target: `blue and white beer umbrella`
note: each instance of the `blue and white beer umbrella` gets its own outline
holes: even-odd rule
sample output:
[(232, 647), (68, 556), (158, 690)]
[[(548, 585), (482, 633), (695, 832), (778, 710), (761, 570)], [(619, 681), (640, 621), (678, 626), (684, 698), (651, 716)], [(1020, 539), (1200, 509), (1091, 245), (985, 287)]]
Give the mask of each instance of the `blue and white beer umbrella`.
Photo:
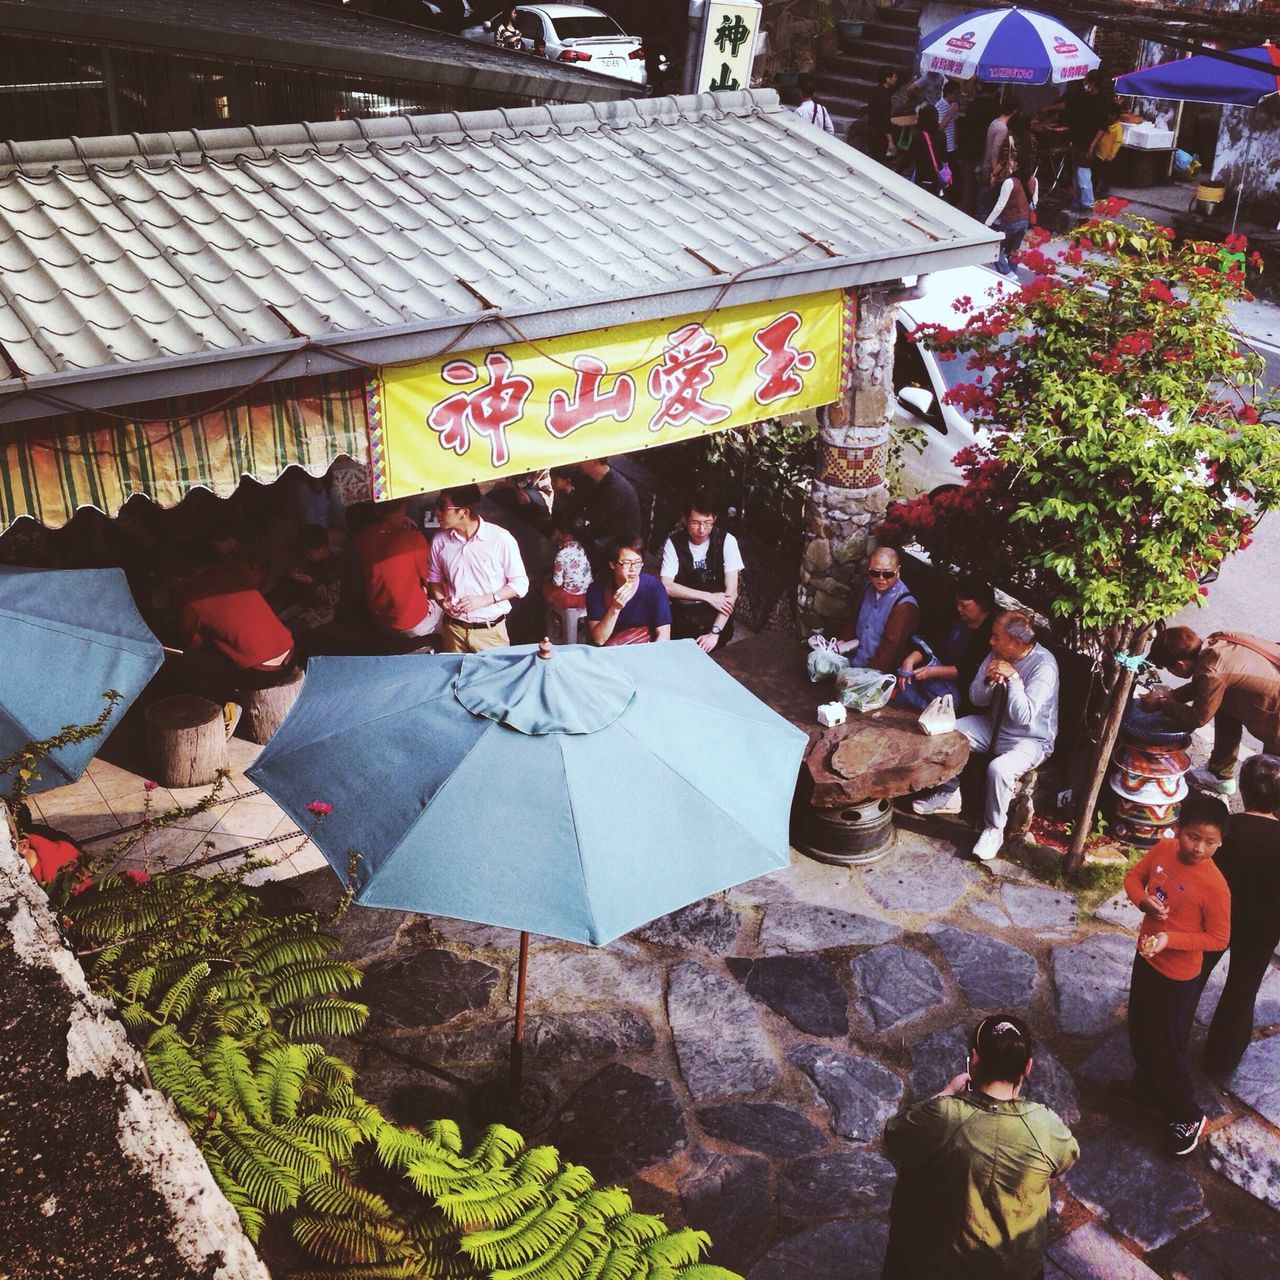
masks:
[(1027, 85), (1056, 84), (1080, 80), (1100, 65), (1100, 59), (1090, 46), (1057, 18), (1032, 10), (1013, 8), (974, 11), (940, 26), (922, 37), (918, 45), (921, 72), (1001, 84)]

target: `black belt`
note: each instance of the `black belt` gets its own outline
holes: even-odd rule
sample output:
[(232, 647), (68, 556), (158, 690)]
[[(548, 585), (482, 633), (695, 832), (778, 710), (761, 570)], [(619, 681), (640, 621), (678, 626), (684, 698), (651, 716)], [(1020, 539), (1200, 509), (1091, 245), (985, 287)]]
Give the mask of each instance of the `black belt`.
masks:
[(471, 622), (456, 618), (451, 615), (446, 615), (448, 622), (459, 627), (469, 630), (484, 629), (489, 629), (497, 626), (502, 622), (505, 615), (503, 615), (491, 622)]

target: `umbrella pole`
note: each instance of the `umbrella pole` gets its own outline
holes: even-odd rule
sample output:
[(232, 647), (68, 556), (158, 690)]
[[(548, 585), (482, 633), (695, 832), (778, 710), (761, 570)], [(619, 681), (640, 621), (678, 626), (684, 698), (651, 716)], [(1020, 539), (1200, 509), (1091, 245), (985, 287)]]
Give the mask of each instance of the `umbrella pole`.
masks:
[(523, 1041), (526, 983), (529, 936), (528, 932), (522, 931), (520, 936), (515, 1019), (511, 1051), (510, 1074), (510, 1092), (513, 1098), (518, 1097), (522, 1088), (523, 1060)]
[(1239, 180), (1231, 230), (1232, 235), (1236, 232), (1239, 216), (1245, 178), (1250, 168), (1254, 141), (1254, 133), (1251, 129), (1249, 134)]

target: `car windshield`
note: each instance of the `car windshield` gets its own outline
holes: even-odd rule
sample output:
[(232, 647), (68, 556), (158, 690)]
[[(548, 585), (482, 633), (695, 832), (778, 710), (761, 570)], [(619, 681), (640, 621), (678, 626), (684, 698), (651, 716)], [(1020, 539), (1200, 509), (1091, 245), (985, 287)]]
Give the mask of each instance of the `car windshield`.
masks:
[(610, 18), (604, 15), (587, 15), (582, 16), (556, 17), (554, 24), (557, 38), (561, 41), (596, 38), (617, 38), (625, 35), (621, 28)]
[[(972, 384), (982, 387), (990, 381), (990, 368), (973, 369), (969, 367), (969, 353), (941, 352), (930, 346), (938, 367), (939, 375), (946, 390), (949, 391), (960, 385)], [(1001, 345), (1012, 343), (1014, 335), (1006, 333), (1000, 336)]]

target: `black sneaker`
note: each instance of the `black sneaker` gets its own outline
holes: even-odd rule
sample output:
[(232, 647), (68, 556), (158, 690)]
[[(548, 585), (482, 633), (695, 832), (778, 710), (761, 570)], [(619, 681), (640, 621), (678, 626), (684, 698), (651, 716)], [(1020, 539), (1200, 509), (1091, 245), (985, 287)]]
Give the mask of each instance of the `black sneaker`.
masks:
[(1207, 1124), (1207, 1116), (1203, 1115), (1196, 1121), (1186, 1122), (1173, 1122), (1168, 1128), (1170, 1154), (1177, 1156), (1185, 1156), (1194, 1151)]

